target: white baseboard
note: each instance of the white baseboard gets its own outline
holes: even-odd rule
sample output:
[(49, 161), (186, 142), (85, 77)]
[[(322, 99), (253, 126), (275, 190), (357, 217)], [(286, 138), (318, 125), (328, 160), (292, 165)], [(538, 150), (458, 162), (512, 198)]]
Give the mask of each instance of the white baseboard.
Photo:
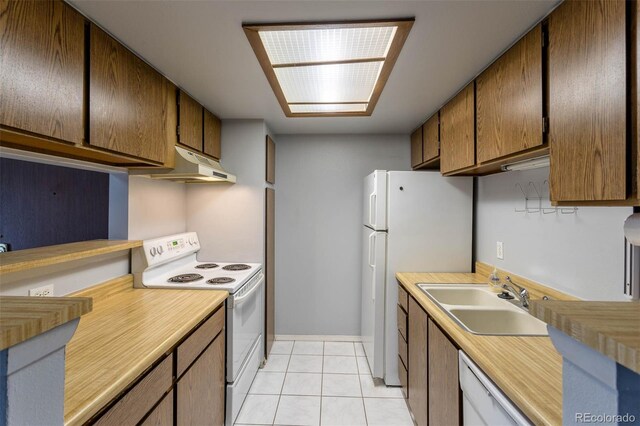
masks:
[(346, 342), (361, 342), (362, 340), (361, 336), (355, 336), (333, 335), (276, 335), (274, 340), (284, 340), (289, 341), (293, 340), (304, 341), (323, 341)]

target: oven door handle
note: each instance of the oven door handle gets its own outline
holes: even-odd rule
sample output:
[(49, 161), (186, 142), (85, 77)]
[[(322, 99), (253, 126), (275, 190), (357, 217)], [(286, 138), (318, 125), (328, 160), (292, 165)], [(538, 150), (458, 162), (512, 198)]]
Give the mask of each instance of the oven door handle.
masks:
[(252, 295), (261, 286), (265, 279), (264, 274), (260, 272), (260, 278), (252, 288), (247, 292), (241, 296), (236, 298), (234, 296), (233, 301), (231, 308), (232, 308), (242, 303)]

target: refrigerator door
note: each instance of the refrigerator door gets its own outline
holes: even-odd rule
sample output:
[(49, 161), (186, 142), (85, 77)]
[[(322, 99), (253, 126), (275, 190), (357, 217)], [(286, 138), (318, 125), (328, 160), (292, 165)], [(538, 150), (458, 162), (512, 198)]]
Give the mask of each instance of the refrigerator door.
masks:
[(365, 352), (373, 377), (383, 378), (384, 373), (384, 332), (385, 326), (384, 321), (385, 297), (386, 251), (387, 233), (375, 231), (363, 226), (362, 241), (363, 252), (362, 269), (362, 304), (361, 333)]
[(386, 210), (387, 206), (386, 202), (387, 194), (387, 171), (376, 170), (364, 179), (363, 206), (363, 225), (374, 230), (387, 230)]
[(385, 302), (386, 306), (385, 325), (385, 371), (384, 380), (387, 385), (400, 385), (397, 367), (397, 283), (395, 277), (396, 272), (467, 272), (471, 271), (473, 182), (471, 177), (443, 177), (437, 172), (392, 172), (388, 172), (388, 200), (387, 219), (388, 227)]

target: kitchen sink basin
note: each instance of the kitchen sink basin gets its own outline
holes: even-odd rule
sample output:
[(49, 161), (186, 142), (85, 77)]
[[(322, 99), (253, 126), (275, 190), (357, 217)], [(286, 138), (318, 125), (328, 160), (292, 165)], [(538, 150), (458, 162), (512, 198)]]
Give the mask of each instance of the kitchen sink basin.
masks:
[(496, 294), (484, 288), (476, 288), (477, 286), (449, 286), (435, 287), (423, 284), (419, 286), (433, 299), (442, 304), (450, 305), (493, 306), (502, 306), (501, 300), (497, 298)]
[(525, 310), (506, 300), (498, 298), (496, 293), (486, 285), (454, 284), (418, 284), (419, 288), (457, 323), (466, 330), (472, 333), (482, 335), (542, 336), (548, 335), (545, 323), (532, 316)]
[(461, 323), (467, 330), (477, 334), (498, 335), (547, 335), (546, 324), (524, 311), (504, 310), (494, 309), (490, 310), (450, 309), (449, 313)]

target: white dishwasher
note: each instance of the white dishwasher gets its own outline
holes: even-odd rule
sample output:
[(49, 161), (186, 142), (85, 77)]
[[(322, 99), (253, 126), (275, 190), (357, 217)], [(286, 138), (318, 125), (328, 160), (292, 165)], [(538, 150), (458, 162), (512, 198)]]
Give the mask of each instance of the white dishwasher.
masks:
[(513, 425), (532, 425), (529, 421), (488, 377), (470, 359), (463, 351), (459, 351), (459, 376), (460, 384), (463, 394), (463, 424), (467, 426), (488, 425), (492, 426)]

